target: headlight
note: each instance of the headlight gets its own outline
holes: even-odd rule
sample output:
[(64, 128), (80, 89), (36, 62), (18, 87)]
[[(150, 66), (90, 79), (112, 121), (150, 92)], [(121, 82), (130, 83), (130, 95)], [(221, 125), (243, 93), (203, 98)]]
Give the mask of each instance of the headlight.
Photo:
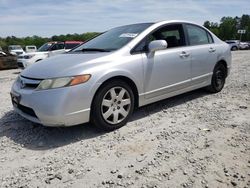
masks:
[(69, 77), (65, 77), (52, 79), (48, 79), (41, 81), (37, 88), (37, 90), (43, 90), (48, 89), (59, 88), (64, 87), (71, 86), (87, 82), (90, 78), (91, 76), (90, 74), (87, 74), (83, 75)]
[(24, 59), (30, 59), (36, 55), (24, 55)]

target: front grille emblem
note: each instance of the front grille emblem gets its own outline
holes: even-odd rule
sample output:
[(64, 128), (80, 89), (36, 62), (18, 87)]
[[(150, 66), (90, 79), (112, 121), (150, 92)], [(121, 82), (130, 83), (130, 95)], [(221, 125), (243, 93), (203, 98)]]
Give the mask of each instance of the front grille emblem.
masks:
[(22, 79), (20, 82), (20, 87), (23, 88), (25, 87), (25, 83)]

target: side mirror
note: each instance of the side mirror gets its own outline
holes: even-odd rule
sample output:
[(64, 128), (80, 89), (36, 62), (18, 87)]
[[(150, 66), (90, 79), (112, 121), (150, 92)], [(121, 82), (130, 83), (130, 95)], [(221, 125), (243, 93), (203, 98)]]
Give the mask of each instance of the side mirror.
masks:
[(167, 42), (164, 40), (155, 40), (153, 41), (152, 41), (149, 43), (148, 48), (149, 52), (154, 52), (159, 50), (163, 50), (167, 48)]

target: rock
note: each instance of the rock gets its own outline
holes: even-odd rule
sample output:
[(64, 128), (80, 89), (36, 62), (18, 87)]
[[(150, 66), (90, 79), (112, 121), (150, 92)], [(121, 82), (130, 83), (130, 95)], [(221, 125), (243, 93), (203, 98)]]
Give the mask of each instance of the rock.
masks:
[(122, 174), (119, 174), (117, 177), (117, 178), (122, 179), (123, 178)]
[(240, 105), (239, 108), (242, 109), (247, 109), (249, 107), (242, 105)]
[(145, 160), (147, 156), (143, 154), (142, 154), (136, 158), (137, 163), (138, 162), (141, 162)]
[(45, 178), (45, 183), (48, 184), (50, 184), (51, 183), (49, 178), (47, 178), (46, 180)]
[(234, 128), (238, 126), (239, 125), (234, 124), (230, 125)]
[(133, 168), (134, 166), (135, 165), (131, 164), (127, 166), (130, 168)]
[(72, 169), (68, 169), (68, 173), (71, 174), (75, 171)]
[(87, 170), (88, 172), (92, 170), (91, 168), (87, 168)]
[(60, 174), (56, 174), (55, 177), (56, 178), (60, 180), (62, 180), (62, 175)]
[(189, 159), (187, 160), (191, 163), (195, 163), (197, 161), (194, 159)]
[(238, 175), (236, 174), (233, 175), (234, 178), (238, 178)]
[(204, 180), (201, 181), (202, 184), (206, 184), (207, 182)]
[(116, 174), (114, 173), (118, 172), (117, 168), (116, 170), (111, 170), (110, 173), (112, 174)]
[(231, 183), (233, 186), (237, 186), (237, 183), (235, 181), (231, 181)]

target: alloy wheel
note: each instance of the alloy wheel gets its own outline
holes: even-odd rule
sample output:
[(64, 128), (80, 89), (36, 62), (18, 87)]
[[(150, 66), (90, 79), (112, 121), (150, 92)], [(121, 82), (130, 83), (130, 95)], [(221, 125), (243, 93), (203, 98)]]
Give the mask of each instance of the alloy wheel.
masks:
[(104, 119), (107, 123), (112, 124), (117, 124), (121, 122), (128, 116), (131, 106), (131, 97), (126, 89), (122, 87), (114, 87), (109, 90), (106, 93), (103, 98), (101, 106), (101, 112)]

